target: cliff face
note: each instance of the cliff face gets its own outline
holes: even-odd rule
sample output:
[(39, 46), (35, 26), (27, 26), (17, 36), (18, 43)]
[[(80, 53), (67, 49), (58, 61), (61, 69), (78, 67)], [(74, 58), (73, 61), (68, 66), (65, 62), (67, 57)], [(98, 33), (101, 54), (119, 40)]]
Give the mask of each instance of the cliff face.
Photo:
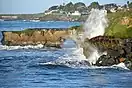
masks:
[(60, 47), (60, 45), (64, 42), (65, 38), (69, 36), (70, 35), (70, 31), (66, 30), (53, 29), (49, 30), (51, 29), (44, 29), (38, 30), (32, 29), (34, 30), (30, 29), (26, 29), (28, 30), (18, 31), (10, 31), (6, 32), (4, 31), (2, 32), (3, 36), (2, 43), (4, 45), (33, 45), (42, 44), (46, 46)]
[(121, 63), (122, 62), (124, 62), (128, 68), (132, 69), (132, 38), (126, 39), (117, 38), (105, 36), (98, 36), (96, 37), (95, 37), (89, 40), (90, 39), (85, 39), (84, 44), (84, 48), (83, 46), (84, 51), (83, 52), (84, 54), (88, 59), (89, 55), (89, 51), (90, 47), (89, 44), (93, 45), (92, 46), (97, 48), (99, 52), (102, 52), (107, 51), (107, 55), (102, 55), (97, 61), (95, 65), (100, 66), (109, 66)]

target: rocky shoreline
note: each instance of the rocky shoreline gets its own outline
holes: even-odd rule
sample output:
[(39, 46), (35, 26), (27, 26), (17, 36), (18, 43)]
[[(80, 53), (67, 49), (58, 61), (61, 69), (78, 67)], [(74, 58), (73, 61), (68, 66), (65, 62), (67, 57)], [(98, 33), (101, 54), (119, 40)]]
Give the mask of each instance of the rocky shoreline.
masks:
[(64, 28), (65, 29), (54, 28), (50, 29), (44, 28), (35, 28), (33, 29), (28, 29), (21, 31), (2, 31), (3, 39), (1, 41), (3, 45), (13, 46), (20, 45), (22, 46), (27, 45), (36, 45), (41, 44), (47, 47), (53, 47), (60, 48), (61, 46), (61, 45), (70, 34), (71, 33), (70, 30), (68, 30)]
[[(117, 38), (105, 36), (99, 36), (95, 37), (89, 40), (90, 39), (85, 39), (85, 40), (84, 44), (87, 45), (90, 43), (92, 46), (97, 48), (99, 52), (105, 52), (103, 51), (107, 52), (107, 55), (104, 55), (100, 56), (96, 63), (93, 65), (100, 66), (110, 66), (118, 64), (122, 62), (125, 63), (126, 67), (130, 69), (132, 69), (132, 38), (126, 39)], [(87, 58), (89, 54), (89, 46), (82, 47), (84, 48), (84, 54)]]
[[(3, 38), (1, 41), (3, 45), (14, 46), (18, 45), (22, 46), (29, 45), (36, 45), (41, 44), (45, 46), (46, 47), (50, 47), (61, 48), (61, 45), (64, 43), (65, 39), (69, 39), (68, 38), (72, 39), (72, 37), (71, 36), (76, 33), (80, 33), (80, 27), (74, 26), (76, 27), (68, 28), (70, 29), (56, 28), (58, 29), (54, 28), (50, 29), (44, 28), (40, 28), (28, 29), (21, 31), (2, 31), (3, 37)], [(121, 63), (121, 62), (125, 63), (126, 67), (127, 67), (130, 69), (132, 69), (132, 38), (117, 38), (109, 36), (98, 36), (90, 39), (86, 38), (82, 46), (83, 46), (83, 52), (87, 59), (88, 58), (90, 54), (89, 47), (90, 49), (89, 45), (93, 47), (96, 47), (99, 52), (107, 52), (107, 55), (101, 55), (94, 65), (97, 66), (110, 66)]]

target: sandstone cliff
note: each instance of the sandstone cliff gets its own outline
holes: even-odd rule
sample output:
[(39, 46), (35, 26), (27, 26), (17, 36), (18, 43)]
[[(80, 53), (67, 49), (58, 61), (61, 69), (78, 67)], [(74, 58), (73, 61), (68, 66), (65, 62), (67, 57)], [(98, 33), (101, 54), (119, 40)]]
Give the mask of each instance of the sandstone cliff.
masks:
[(27, 30), (19, 31), (4, 31), (2, 32), (3, 36), (2, 43), (4, 45), (13, 45), (11, 46), (16, 45), (33, 45), (42, 44), (45, 45), (43, 46), (60, 47), (63, 42), (64, 42), (65, 38), (69, 36), (70, 35), (70, 31), (69, 30), (61, 29), (25, 29)]

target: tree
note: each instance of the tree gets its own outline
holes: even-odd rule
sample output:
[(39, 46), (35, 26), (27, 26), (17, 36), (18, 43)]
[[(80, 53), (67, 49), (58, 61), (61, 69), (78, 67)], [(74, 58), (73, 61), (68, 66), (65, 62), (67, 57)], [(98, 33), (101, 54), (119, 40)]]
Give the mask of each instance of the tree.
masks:
[(84, 3), (80, 2), (76, 3), (74, 5), (75, 8), (80, 7), (86, 7), (86, 5)]
[(68, 8), (73, 7), (73, 3), (71, 2), (67, 4), (66, 3), (65, 7), (70, 7)]
[(123, 5), (124, 8), (128, 8), (127, 7), (126, 3), (125, 5)]
[(92, 2), (89, 7), (90, 8), (100, 9), (99, 8), (100, 6), (98, 2)]
[(80, 11), (78, 12), (85, 10), (87, 8), (85, 4), (81, 2), (77, 2), (79, 3), (75, 3), (74, 6), (75, 10)]
[(129, 3), (128, 7), (131, 8), (132, 8), (132, 2), (130, 3)]
[(48, 9), (50, 10), (57, 10), (58, 8), (58, 6), (53, 6)]
[(132, 2), (127, 1), (127, 6), (128, 8), (132, 8)]
[(67, 12), (74, 12), (75, 10), (74, 6), (72, 2), (69, 3), (65, 5), (63, 10)]
[(127, 1), (127, 5), (129, 5), (129, 1)]
[(64, 8), (63, 4), (62, 6), (61, 4), (58, 8), (59, 10), (63, 10)]

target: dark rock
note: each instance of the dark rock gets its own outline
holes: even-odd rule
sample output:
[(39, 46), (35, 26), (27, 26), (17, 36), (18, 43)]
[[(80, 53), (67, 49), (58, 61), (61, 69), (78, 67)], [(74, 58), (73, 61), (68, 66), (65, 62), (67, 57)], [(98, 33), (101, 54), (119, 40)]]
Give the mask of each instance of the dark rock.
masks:
[(84, 54), (87, 58), (89, 55), (89, 46), (87, 45), (91, 45), (97, 48), (99, 52), (102, 52), (107, 51), (107, 55), (102, 55), (97, 61), (95, 65), (100, 66), (110, 66), (116, 64), (120, 64), (118, 63), (124, 62), (126, 66), (127, 67), (131, 69), (132, 69), (132, 38), (128, 39), (124, 39), (111, 37), (105, 36), (99, 36), (95, 37), (91, 39), (85, 39), (84, 44)]
[(97, 61), (95, 65), (100, 66), (110, 66), (116, 64), (120, 63), (118, 62), (120, 61), (116, 58), (118, 57), (112, 57), (108, 55), (102, 55)]
[(132, 61), (126, 61), (124, 62), (126, 67), (132, 70)]

